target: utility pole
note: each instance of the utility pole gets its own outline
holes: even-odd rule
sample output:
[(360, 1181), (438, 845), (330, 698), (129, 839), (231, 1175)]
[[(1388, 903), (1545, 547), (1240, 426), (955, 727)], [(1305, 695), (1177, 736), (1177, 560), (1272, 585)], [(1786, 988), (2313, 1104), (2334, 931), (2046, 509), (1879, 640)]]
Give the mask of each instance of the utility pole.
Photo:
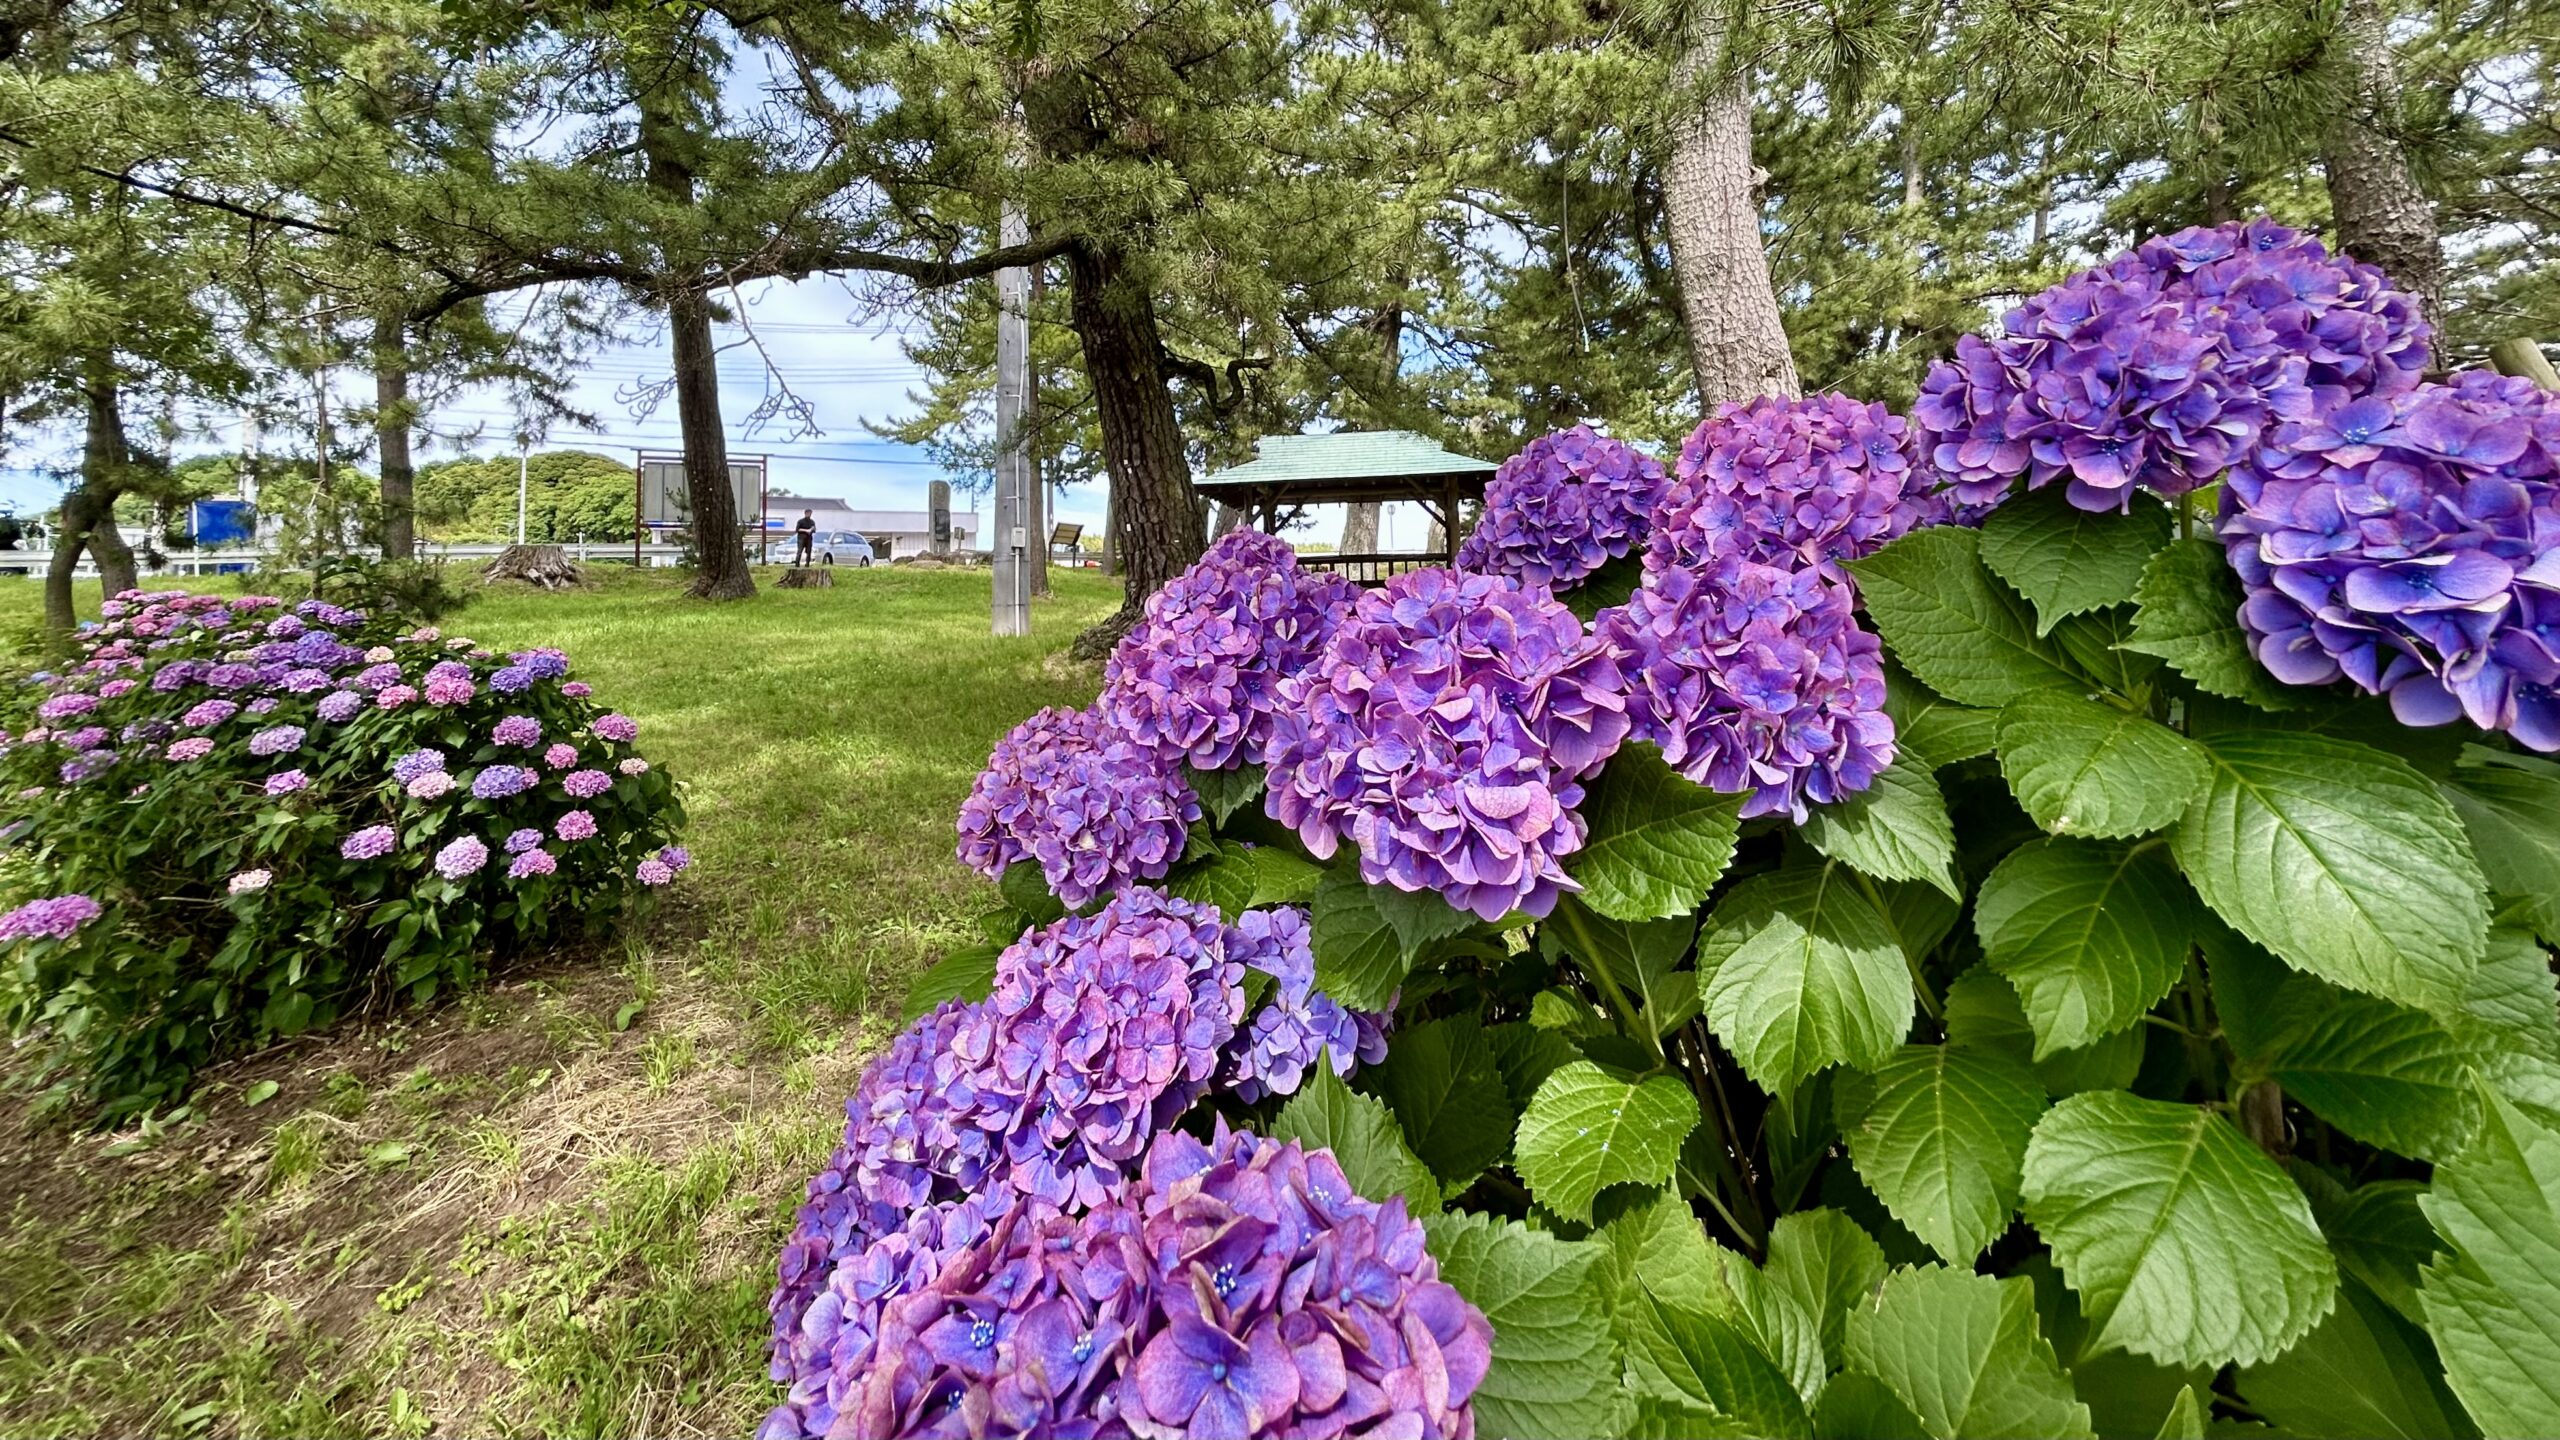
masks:
[[(997, 636), (1027, 636), (1030, 632), (1029, 607), (1030, 565), (1029, 438), (1026, 420), (1029, 369), (1028, 316), (1029, 271), (1024, 267), (1010, 267), (997, 271), (995, 529), (991, 544), (993, 577), (992, 633)], [(1010, 246), (1027, 242), (1027, 220), (1020, 203), (1008, 199), (1001, 207), (999, 245)]]
[(527, 540), (529, 441), (525, 433), (519, 432), (519, 471), (518, 522), (516, 528), (515, 544), (522, 546)]

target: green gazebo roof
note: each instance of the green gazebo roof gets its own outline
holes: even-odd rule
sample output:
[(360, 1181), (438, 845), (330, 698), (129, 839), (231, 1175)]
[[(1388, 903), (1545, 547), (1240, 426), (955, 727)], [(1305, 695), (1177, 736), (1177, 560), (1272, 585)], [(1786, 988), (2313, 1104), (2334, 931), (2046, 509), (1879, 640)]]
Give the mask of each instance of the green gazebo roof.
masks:
[(1465, 495), (1477, 495), (1498, 466), (1491, 462), (1457, 454), (1414, 432), (1391, 430), (1266, 437), (1256, 444), (1256, 460), (1210, 474), (1196, 482), (1199, 489), (1220, 500), (1270, 499), (1294, 504), (1444, 496), (1453, 484)]

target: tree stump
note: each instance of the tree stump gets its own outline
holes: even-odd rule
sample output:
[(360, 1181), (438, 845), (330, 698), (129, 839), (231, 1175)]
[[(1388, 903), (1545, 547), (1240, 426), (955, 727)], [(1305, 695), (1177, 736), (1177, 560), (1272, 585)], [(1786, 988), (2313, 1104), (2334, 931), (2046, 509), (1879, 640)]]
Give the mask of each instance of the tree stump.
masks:
[(501, 580), (518, 580), (552, 590), (578, 585), (582, 577), (577, 565), (569, 559), (561, 545), (511, 545), (489, 564), (484, 573), (484, 584)]
[(777, 583), (777, 589), (806, 589), (833, 588), (834, 574), (832, 567), (801, 567), (795, 566), (786, 569), (785, 573)]

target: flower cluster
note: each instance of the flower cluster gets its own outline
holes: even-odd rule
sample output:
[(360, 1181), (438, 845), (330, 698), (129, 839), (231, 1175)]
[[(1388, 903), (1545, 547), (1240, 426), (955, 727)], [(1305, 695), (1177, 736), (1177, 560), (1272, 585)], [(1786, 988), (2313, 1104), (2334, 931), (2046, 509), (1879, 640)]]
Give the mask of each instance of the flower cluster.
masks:
[(2247, 456), (2277, 419), (2300, 417), (2312, 406), (2405, 392), (2428, 363), (2428, 333), (2412, 296), (2393, 290), (2378, 269), (2328, 254), (2319, 242), (2263, 219), (2162, 237), (2042, 293), (2006, 316), (1998, 339), (1961, 339), (1955, 361), (1933, 364), (1912, 414), (1924, 452), (1964, 506), (1994, 505), (2021, 474), (2035, 487), (2067, 477), (2071, 503), (2088, 510), (2121, 509), (2135, 487), (2175, 497), (2208, 482)]
[(993, 878), (1018, 861), (1034, 861), (1062, 902), (1077, 906), (1135, 881), (1162, 877), (1182, 853), (1190, 825), (1200, 819), (1200, 805), (1173, 760), (1122, 735), (1098, 710), (1072, 711), (1052, 707), (1032, 716), (1000, 742), (961, 808), (959, 855), (963, 863)]
[(2221, 535), (2248, 597), (2240, 615), (2259, 661), (2281, 681), (2314, 685), (2345, 677), (2368, 692), (2387, 693), (2404, 723), (2430, 726), (2463, 717), (2544, 751), (2560, 750), (2560, 475), (2560, 398), (2522, 381), (2469, 373), (2451, 382), (2327, 405), (2303, 420), (2284, 423), (2224, 487)]
[(1579, 783), (1615, 750), (1629, 726), (1614, 666), (1573, 614), (1542, 591), (1503, 577), (1424, 568), (1363, 594), (1315, 667), (1285, 683), (1269, 759), (1268, 813), (1294, 828), (1313, 855), (1328, 858), (1345, 839), (1357, 845), (1363, 878), (1409, 891), (1437, 891), (1457, 907), (1491, 920), (1515, 909), (1543, 916), (1572, 884), (1558, 862), (1583, 841)]
[(1797, 400), (1769, 396), (1723, 407), (1684, 441), (1674, 482), (1663, 497), (1645, 559), (1648, 570), (1698, 565), (1729, 554), (1768, 564), (1830, 566), (1868, 554), (1905, 532), (1947, 519), (1946, 504), (1913, 464), (1908, 426), (1884, 407), (1827, 392)]
[(1747, 794), (1742, 816), (1784, 813), (1801, 822), (1809, 804), (1831, 804), (1869, 786), (1895, 755), (1895, 730), (1885, 714), (1880, 643), (1856, 624), (1848, 585), (1812, 568), (1788, 569), (1729, 555), (1705, 569), (1676, 568), (1650, 574), (1626, 606), (1604, 611), (1596, 628), (1623, 670), (1634, 735), (1657, 744), (1671, 767), (1709, 789)]
[(1377, 1013), (1346, 1010), (1330, 996), (1313, 990), (1314, 964), (1307, 916), (1296, 908), (1245, 912), (1228, 934), (1229, 956), (1275, 979), (1273, 996), (1242, 1030), (1219, 1085), (1247, 1103), (1294, 1093), (1318, 1061), (1326, 1058), (1337, 1075), (1348, 1076), (1358, 1066), (1383, 1062), (1392, 1010)]
[(1287, 543), (1256, 531), (1239, 530), (1219, 539), (1198, 562), (1147, 600), (1144, 621), (1122, 640), (1107, 665), (1103, 692), (1096, 708), (1114, 730), (1172, 762), (1186, 761), (1202, 770), (1263, 761), (1280, 681), (1310, 665), (1349, 606), (1356, 589), (1338, 574), (1301, 568)]
[(1660, 462), (1583, 424), (1571, 429), (1537, 438), (1500, 466), (1487, 487), (1482, 517), (1456, 554), (1457, 569), (1502, 576), (1560, 591), (1572, 588), (1608, 562), (1646, 543), (1666, 481)]
[[(636, 873), (682, 822), (672, 786), (629, 749), (632, 722), (569, 692), (564, 658), (546, 650), (513, 657), (523, 682), (503, 696), (491, 679), (500, 658), (470, 641), (449, 644), (328, 603), (132, 591), (113, 600), (71, 664), (0, 697), (0, 722), (34, 726), (0, 757), (0, 824), (16, 827), (64, 885), (88, 889), (133, 922), (118, 928), (110, 966), (92, 977), (50, 969), (29, 984), (66, 1007), (49, 1043), (70, 1062), (90, 1065), (94, 1094), (119, 1103), (117, 1065), (147, 1072), (157, 1097), (178, 1094), (190, 1065), (272, 1035), (278, 1017), (325, 1024), (347, 998), (373, 990), (390, 955), (416, 995), (477, 973), (488, 946), (513, 947), (622, 913), (624, 898), (652, 881)], [(543, 833), (581, 810), (602, 844), (568, 845), (492, 867), (493, 847), (519, 829)], [(267, 957), (258, 968), (209, 963), (226, 947)], [(560, 777), (588, 773), (603, 783), (574, 793)], [(559, 737), (541, 769), (531, 762), (546, 738)]]
[(31, 901), (0, 916), (0, 942), (15, 942), (37, 938), (66, 940), (104, 912), (99, 903), (87, 895), (74, 893)]

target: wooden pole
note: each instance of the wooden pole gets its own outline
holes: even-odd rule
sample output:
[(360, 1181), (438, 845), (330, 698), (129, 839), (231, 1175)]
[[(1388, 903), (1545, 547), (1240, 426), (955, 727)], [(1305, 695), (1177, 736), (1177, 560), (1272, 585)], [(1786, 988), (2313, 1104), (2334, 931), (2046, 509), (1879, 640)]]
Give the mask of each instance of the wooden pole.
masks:
[(2493, 343), (2489, 352), (2492, 365), (2501, 374), (2529, 379), (2546, 390), (2560, 391), (2560, 372), (2535, 340), (2523, 337), (2515, 337)]

